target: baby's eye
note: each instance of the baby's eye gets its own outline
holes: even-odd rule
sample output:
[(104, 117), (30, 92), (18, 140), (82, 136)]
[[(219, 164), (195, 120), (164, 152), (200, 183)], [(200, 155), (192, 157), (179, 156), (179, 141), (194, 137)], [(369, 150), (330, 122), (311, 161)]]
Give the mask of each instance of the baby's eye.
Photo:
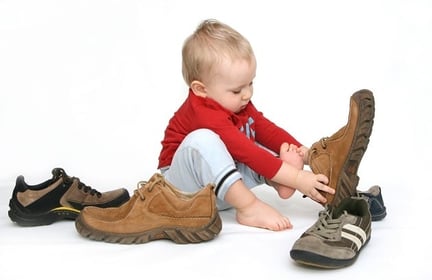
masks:
[(236, 90), (232, 91), (234, 94), (240, 94), (241, 92), (241, 90)]

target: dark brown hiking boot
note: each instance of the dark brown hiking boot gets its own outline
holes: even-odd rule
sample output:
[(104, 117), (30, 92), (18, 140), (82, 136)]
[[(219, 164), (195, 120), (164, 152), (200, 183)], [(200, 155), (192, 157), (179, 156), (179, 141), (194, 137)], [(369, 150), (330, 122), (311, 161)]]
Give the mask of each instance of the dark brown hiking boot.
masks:
[(196, 193), (190, 194), (181, 192), (165, 180), (161, 174), (155, 173), (148, 182), (140, 182), (131, 199), (120, 207), (102, 209), (94, 207), (86, 207), (80, 214), (75, 223), (77, 231), (84, 237), (94, 240), (107, 242), (128, 244), (135, 243), (144, 243), (155, 240), (168, 239), (180, 244), (191, 243), (196, 243), (213, 239), (221, 231), (222, 223), (216, 205), (216, 199), (212, 185), (208, 185)]
[(353, 94), (350, 99), (350, 108), (347, 124), (330, 137), (326, 137), (315, 143), (311, 146), (309, 154), (309, 163), (311, 170), (315, 173), (320, 173), (326, 175), (329, 180), (328, 186), (336, 190), (334, 195), (327, 193), (321, 192), (322, 195), (326, 197), (328, 206), (336, 206), (344, 198), (357, 195), (358, 178), (357, 171), (363, 156), (367, 148), (372, 130), (374, 119), (375, 107), (373, 94), (370, 90), (363, 89)]
[(93, 188), (84, 184), (76, 177), (69, 177), (62, 168), (54, 168), (52, 172), (53, 177), (37, 185), (30, 185), (26, 183), (22, 175), (17, 177), (15, 186), (9, 204), (10, 210), (7, 212), (11, 220), (21, 226), (33, 226), (48, 225), (62, 219), (74, 220), (79, 214), (82, 209), (87, 206), (108, 207), (115, 207), (119, 206), (130, 199), (127, 189), (120, 188), (105, 192), (100, 192)]

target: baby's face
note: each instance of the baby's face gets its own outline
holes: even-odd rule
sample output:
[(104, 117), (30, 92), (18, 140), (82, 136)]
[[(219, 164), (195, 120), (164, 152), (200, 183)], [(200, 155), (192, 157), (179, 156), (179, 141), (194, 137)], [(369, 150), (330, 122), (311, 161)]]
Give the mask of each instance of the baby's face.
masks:
[(219, 64), (215, 66), (212, 76), (205, 82), (207, 93), (207, 97), (213, 99), (226, 109), (232, 112), (237, 113), (241, 111), (249, 102), (253, 94), (253, 80), (256, 74), (256, 62), (254, 57), (252, 60), (238, 59), (233, 61), (228, 59), (226, 59)]

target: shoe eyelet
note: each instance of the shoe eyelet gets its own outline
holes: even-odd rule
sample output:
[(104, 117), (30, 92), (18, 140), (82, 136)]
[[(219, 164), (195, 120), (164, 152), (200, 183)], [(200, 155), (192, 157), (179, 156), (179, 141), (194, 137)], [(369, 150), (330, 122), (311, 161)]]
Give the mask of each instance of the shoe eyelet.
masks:
[(323, 149), (326, 149), (327, 147), (326, 140), (327, 142), (328, 137), (324, 137), (326, 138), (322, 138), (320, 141), (321, 145)]

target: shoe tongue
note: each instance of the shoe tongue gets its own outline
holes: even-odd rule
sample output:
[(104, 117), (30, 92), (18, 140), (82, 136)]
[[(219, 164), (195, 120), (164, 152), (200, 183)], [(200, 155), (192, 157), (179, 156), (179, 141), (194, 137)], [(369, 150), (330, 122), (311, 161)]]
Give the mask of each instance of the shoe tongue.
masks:
[(148, 183), (149, 185), (151, 184), (153, 186), (158, 186), (162, 187), (166, 184), (165, 183), (163, 176), (161, 174), (155, 173), (150, 179)]
[(343, 213), (341, 213), (339, 217), (335, 217), (335, 218), (339, 218), (343, 223), (348, 223), (353, 224), (357, 221), (358, 217), (358, 216), (351, 214), (346, 211), (343, 211)]
[(161, 174), (157, 173), (156, 173), (150, 178), (149, 182), (151, 182), (159, 180), (163, 178)]
[(333, 211), (331, 217), (336, 220), (340, 220), (343, 223), (353, 223), (360, 217), (351, 213), (348, 213), (348, 211), (344, 210), (341, 212), (339, 212)]

